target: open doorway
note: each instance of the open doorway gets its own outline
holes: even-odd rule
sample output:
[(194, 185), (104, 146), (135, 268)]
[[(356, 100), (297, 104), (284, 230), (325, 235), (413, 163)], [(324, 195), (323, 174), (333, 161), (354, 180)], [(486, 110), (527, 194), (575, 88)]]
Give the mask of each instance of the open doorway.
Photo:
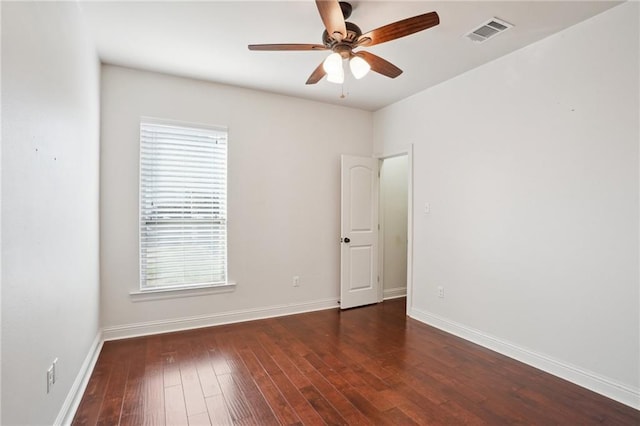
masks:
[(380, 230), (379, 235), (380, 273), (381, 283), (379, 290), (379, 301), (407, 296), (408, 270), (408, 241), (409, 203), (409, 157), (407, 154), (381, 159), (380, 169), (379, 198)]

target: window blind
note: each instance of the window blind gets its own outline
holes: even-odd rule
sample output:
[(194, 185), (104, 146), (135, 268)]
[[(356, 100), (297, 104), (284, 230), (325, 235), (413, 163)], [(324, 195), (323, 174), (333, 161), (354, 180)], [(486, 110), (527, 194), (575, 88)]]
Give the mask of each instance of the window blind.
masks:
[(193, 287), (226, 283), (227, 255), (226, 237), (227, 135), (225, 129), (199, 128), (142, 120), (140, 127), (140, 249), (141, 290), (177, 287)]

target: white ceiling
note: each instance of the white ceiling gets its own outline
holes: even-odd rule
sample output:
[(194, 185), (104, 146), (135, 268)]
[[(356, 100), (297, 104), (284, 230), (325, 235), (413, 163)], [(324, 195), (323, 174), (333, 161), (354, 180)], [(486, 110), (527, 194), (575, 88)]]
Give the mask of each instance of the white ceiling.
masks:
[[(436, 10), (440, 17), (440, 25), (409, 36), (365, 49), (388, 60), (405, 71), (402, 75), (393, 80), (372, 72), (361, 80), (354, 80), (347, 71), (344, 87), (345, 98), (340, 98), (342, 86), (322, 80), (317, 85), (305, 85), (305, 81), (318, 64), (329, 54), (325, 51), (295, 52), (252, 52), (247, 49), (248, 44), (273, 43), (321, 43), (323, 27), (314, 0), (296, 1), (121, 2), (82, 2), (81, 6), (103, 62), (272, 92), (374, 111), (573, 25), (618, 4), (611, 1), (530, 1), (489, 2), (485, 1), (352, 1), (353, 11), (349, 21), (354, 22), (365, 32), (404, 18)], [(481, 44), (472, 43), (464, 35), (493, 16), (512, 23), (515, 27)]]

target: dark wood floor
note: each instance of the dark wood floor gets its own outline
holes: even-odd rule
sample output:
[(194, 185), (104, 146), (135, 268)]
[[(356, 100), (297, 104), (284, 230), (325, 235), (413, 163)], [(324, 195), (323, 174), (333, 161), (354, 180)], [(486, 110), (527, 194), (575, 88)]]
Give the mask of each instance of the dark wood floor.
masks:
[(404, 300), (400, 299), (373, 306), (345, 311), (332, 310), (209, 328), (105, 343), (73, 423), (114, 425), (287, 424), (377, 424), (403, 425), (420, 424), (489, 424), (586, 425), (591, 424), (640, 425), (640, 412), (508, 358), (405, 317)]

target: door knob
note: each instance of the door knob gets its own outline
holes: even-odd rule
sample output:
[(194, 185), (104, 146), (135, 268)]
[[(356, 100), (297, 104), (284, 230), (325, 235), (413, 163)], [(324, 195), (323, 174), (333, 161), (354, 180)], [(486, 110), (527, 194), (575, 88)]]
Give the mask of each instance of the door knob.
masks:
[(351, 240), (347, 237), (345, 237), (344, 240), (345, 243), (349, 243), (350, 241)]

